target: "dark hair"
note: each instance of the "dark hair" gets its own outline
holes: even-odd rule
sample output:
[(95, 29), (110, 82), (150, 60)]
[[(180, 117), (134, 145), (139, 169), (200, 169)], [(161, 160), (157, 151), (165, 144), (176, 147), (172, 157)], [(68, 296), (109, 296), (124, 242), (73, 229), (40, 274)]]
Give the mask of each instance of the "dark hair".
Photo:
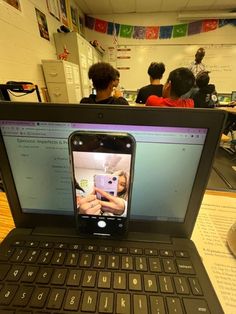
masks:
[(164, 63), (160, 62), (161, 63), (153, 62), (152, 62), (149, 67), (148, 69), (148, 73), (151, 78), (154, 79), (161, 79), (163, 75), (163, 74), (165, 71), (165, 67)]
[(97, 63), (92, 65), (89, 69), (88, 75), (89, 79), (91, 79), (95, 88), (99, 90), (103, 90), (107, 88), (110, 83), (116, 79), (116, 73), (114, 68), (108, 63), (103, 62), (99, 62)]
[(196, 80), (196, 85), (200, 88), (204, 87), (208, 85), (210, 80), (209, 74), (208, 73), (210, 72), (205, 71), (203, 72), (201, 72), (197, 75)]
[(115, 70), (116, 78), (117, 79), (118, 78), (119, 80), (120, 76), (120, 72), (116, 69), (113, 70)]
[(174, 94), (179, 97), (183, 95), (189, 91), (193, 86), (195, 81), (195, 78), (193, 74), (189, 69), (184, 67), (180, 67), (170, 72), (167, 82), (171, 81), (171, 94)]

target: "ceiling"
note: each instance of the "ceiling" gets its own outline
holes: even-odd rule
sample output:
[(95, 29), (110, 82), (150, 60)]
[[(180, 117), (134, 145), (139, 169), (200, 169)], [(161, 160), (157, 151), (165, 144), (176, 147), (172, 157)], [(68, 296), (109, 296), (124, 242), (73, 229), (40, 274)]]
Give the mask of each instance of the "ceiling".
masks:
[(233, 10), (236, 11), (236, 0), (95, 0), (77, 0), (78, 4), (82, 11), (86, 14), (95, 15), (102, 14), (111, 14), (140, 13), (177, 12), (200, 11), (217, 11), (221, 10), (229, 12)]

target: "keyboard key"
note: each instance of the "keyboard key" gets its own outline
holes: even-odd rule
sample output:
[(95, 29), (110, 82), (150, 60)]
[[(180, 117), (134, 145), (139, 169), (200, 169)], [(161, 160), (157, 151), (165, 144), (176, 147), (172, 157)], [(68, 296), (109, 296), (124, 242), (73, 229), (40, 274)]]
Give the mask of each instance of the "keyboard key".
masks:
[(69, 252), (67, 255), (65, 263), (65, 266), (77, 266), (79, 257), (79, 254), (76, 252)]
[(55, 269), (53, 273), (52, 280), (51, 279), (51, 284), (56, 285), (63, 285), (65, 281), (67, 274), (67, 269)]
[(148, 314), (147, 299), (148, 298), (144, 295), (134, 295), (133, 298), (133, 305), (134, 313), (137, 314)]
[[(175, 297), (167, 297), (167, 303), (168, 313), (171, 314), (184, 314), (180, 301), (180, 299)], [(192, 313), (191, 311), (189, 312), (187, 310), (187, 313)]]
[(125, 273), (121, 273), (115, 272), (114, 275), (113, 288), (116, 289), (121, 290), (125, 290), (126, 288), (126, 275)]
[(145, 255), (157, 256), (158, 255), (158, 251), (155, 249), (145, 249)]
[(115, 253), (127, 254), (128, 253), (128, 249), (124, 247), (115, 247), (114, 250)]
[(8, 261), (10, 257), (11, 257), (15, 250), (14, 248), (8, 248), (6, 251), (4, 250), (0, 252), (0, 261)]
[(174, 263), (174, 260), (170, 259), (164, 259), (162, 260), (164, 271), (167, 273), (176, 273), (176, 267)]
[(151, 313), (152, 314), (166, 314), (164, 303), (163, 297), (157, 296), (150, 296)]
[(98, 288), (110, 289), (111, 287), (111, 272), (100, 271), (99, 273), (98, 282)]
[(133, 261), (132, 257), (128, 256), (122, 256), (121, 259), (121, 269), (124, 270), (133, 270)]
[(193, 294), (193, 295), (198, 296), (204, 295), (203, 294), (201, 287), (197, 278), (188, 278), (190, 284), (191, 290)]
[(142, 255), (143, 254), (143, 250), (140, 248), (130, 248), (129, 252), (130, 250), (130, 254), (138, 255)]
[(7, 275), (6, 280), (11, 281), (15, 281), (15, 282), (19, 280), (25, 268), (24, 266), (18, 265), (13, 265)]
[(66, 253), (63, 251), (55, 251), (53, 255), (53, 257), (51, 263), (53, 265), (57, 265), (59, 266), (63, 265), (65, 259)]
[(113, 305), (114, 297), (113, 293), (107, 293), (103, 292), (100, 294), (99, 307), (99, 313), (113, 313)]
[(36, 279), (36, 283), (43, 284), (48, 284), (51, 278), (53, 270), (52, 268), (44, 268), (40, 269), (40, 270)]
[(196, 314), (202, 314), (202, 313), (206, 314), (210, 314), (210, 312), (207, 304), (205, 300), (201, 299), (194, 299), (188, 298), (190, 299), (184, 298), (183, 301), (185, 309), (187, 313)]
[(13, 298), (15, 294), (18, 289), (18, 286), (16, 285), (5, 285), (0, 292), (0, 305), (9, 305)]
[(189, 255), (187, 251), (175, 251), (175, 256), (177, 257), (181, 257), (185, 258), (189, 257)]
[(0, 264), (0, 281), (2, 281), (5, 277), (10, 269), (10, 265), (4, 264)]
[(131, 306), (130, 301), (130, 295), (128, 294), (119, 294), (118, 292), (116, 300), (116, 314), (129, 314), (131, 313), (130, 306)]
[(89, 251), (93, 252), (97, 251), (97, 247), (92, 245), (87, 245), (89, 246), (84, 246), (84, 251)]
[(30, 306), (34, 308), (43, 308), (47, 299), (49, 292), (50, 289), (49, 288), (41, 287), (37, 287), (34, 292), (32, 296)]
[(177, 259), (176, 261), (179, 273), (184, 274), (195, 274), (195, 271), (193, 267), (192, 262), (188, 259)]
[(27, 254), (24, 259), (24, 263), (36, 263), (37, 260), (40, 253), (40, 251), (38, 250), (31, 250), (33, 249), (29, 250)]
[(67, 281), (67, 286), (79, 286), (80, 281), (82, 272), (81, 270), (69, 270), (69, 275)]
[(48, 265), (50, 263), (53, 253), (53, 251), (45, 250), (47, 251), (42, 251), (39, 257), (38, 262), (39, 264)]
[(162, 271), (161, 267), (160, 260), (159, 258), (154, 258), (150, 257), (149, 260), (149, 267), (151, 272), (160, 272)]
[(40, 248), (52, 248), (54, 245), (54, 243), (50, 242), (41, 242), (39, 245)]
[(160, 256), (167, 257), (168, 256), (169, 257), (173, 257), (173, 255), (174, 255), (172, 250), (160, 250)]
[(53, 288), (51, 291), (48, 302), (47, 307), (49, 309), (55, 309), (57, 310), (61, 308), (65, 293), (65, 289), (57, 289)]
[(102, 252), (111, 253), (112, 251), (112, 247), (103, 246), (99, 248), (99, 251)]
[(35, 248), (39, 246), (39, 242), (37, 241), (26, 241), (25, 246), (28, 247)]
[(14, 263), (21, 262), (22, 262), (22, 261), (25, 256), (27, 252), (27, 250), (26, 249), (18, 248), (17, 248), (13, 254), (10, 259), (10, 261)]
[(79, 304), (81, 295), (81, 292), (82, 291), (73, 289), (74, 290), (68, 290), (68, 291), (65, 302), (64, 309), (64, 310), (73, 311), (78, 311)]
[(119, 269), (119, 256), (117, 256), (111, 255), (113, 256), (109, 256), (108, 259), (108, 269)]
[(145, 257), (135, 257), (135, 267), (136, 271), (147, 271), (147, 261)]
[(88, 313), (95, 312), (97, 300), (97, 292), (91, 291), (85, 291), (83, 295), (82, 304), (81, 310), (85, 312), (90, 312)]
[(94, 263), (94, 267), (97, 268), (103, 268), (105, 267), (106, 257), (105, 255), (95, 255)]
[(35, 279), (39, 269), (39, 267), (33, 266), (27, 266), (22, 276), (21, 281), (23, 282), (30, 283), (34, 282)]
[(127, 275), (129, 276), (129, 289), (132, 290), (137, 291), (141, 291), (142, 289), (141, 279), (141, 275), (139, 274), (131, 274)]
[(80, 267), (91, 267), (92, 261), (92, 254), (82, 254), (81, 257), (79, 264)]
[(174, 291), (173, 285), (172, 284), (171, 277), (169, 276), (159, 276), (160, 291), (163, 293), (173, 293)]
[(68, 244), (64, 243), (56, 243), (55, 246), (56, 249), (67, 249), (68, 248)]
[(144, 288), (146, 292), (157, 292), (157, 287), (156, 276), (154, 275), (144, 275)]
[(15, 306), (26, 307), (29, 302), (34, 289), (34, 287), (32, 286), (21, 286), (17, 292), (15, 297), (14, 300), (13, 305)]
[(83, 287), (95, 287), (96, 279), (96, 271), (85, 271), (84, 274), (82, 284)]
[(184, 294), (188, 295), (190, 292), (187, 280), (185, 277), (174, 277), (174, 282), (177, 294)]

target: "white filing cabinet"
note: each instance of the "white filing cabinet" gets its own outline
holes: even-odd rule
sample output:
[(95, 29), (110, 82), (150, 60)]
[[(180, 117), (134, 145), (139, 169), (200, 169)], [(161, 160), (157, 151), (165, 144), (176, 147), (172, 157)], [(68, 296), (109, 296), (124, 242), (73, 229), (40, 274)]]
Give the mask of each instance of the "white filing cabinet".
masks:
[(51, 102), (62, 103), (79, 103), (82, 97), (81, 95), (80, 74), (78, 65), (67, 61), (61, 60), (42, 60), (42, 64), (45, 78), (47, 87)]
[(79, 65), (81, 84), (82, 97), (88, 97), (92, 90), (92, 84), (88, 77), (88, 72), (89, 68), (92, 64), (102, 60), (102, 55), (84, 38), (76, 32), (71, 32), (69, 33), (54, 33), (54, 38), (57, 54), (60, 54), (63, 50), (65, 46), (69, 50), (68, 60), (78, 65)]

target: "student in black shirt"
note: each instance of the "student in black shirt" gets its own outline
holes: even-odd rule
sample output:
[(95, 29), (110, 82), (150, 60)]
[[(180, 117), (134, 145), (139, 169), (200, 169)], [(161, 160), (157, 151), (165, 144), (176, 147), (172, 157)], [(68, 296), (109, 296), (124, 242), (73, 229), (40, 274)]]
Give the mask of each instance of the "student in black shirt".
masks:
[(88, 75), (91, 80), (96, 91), (96, 95), (92, 94), (88, 97), (85, 97), (81, 99), (80, 103), (95, 104), (110, 104), (125, 105), (129, 105), (128, 101), (122, 97), (115, 97), (111, 96), (116, 78), (116, 70), (108, 63), (103, 62), (99, 62), (92, 65), (89, 69)]
[(148, 69), (148, 73), (150, 77), (150, 84), (141, 88), (140, 89), (137, 96), (136, 101), (136, 103), (141, 103), (145, 104), (147, 99), (150, 95), (162, 96), (162, 91), (163, 85), (159, 83), (165, 71), (165, 65), (162, 63), (152, 62), (149, 67)]
[(210, 79), (208, 71), (203, 71), (198, 74), (196, 78), (196, 85), (198, 89), (198, 91), (191, 97), (194, 101), (194, 107), (197, 108), (213, 108), (218, 104), (218, 100), (217, 93), (215, 89), (215, 85), (213, 84), (209, 84)]

